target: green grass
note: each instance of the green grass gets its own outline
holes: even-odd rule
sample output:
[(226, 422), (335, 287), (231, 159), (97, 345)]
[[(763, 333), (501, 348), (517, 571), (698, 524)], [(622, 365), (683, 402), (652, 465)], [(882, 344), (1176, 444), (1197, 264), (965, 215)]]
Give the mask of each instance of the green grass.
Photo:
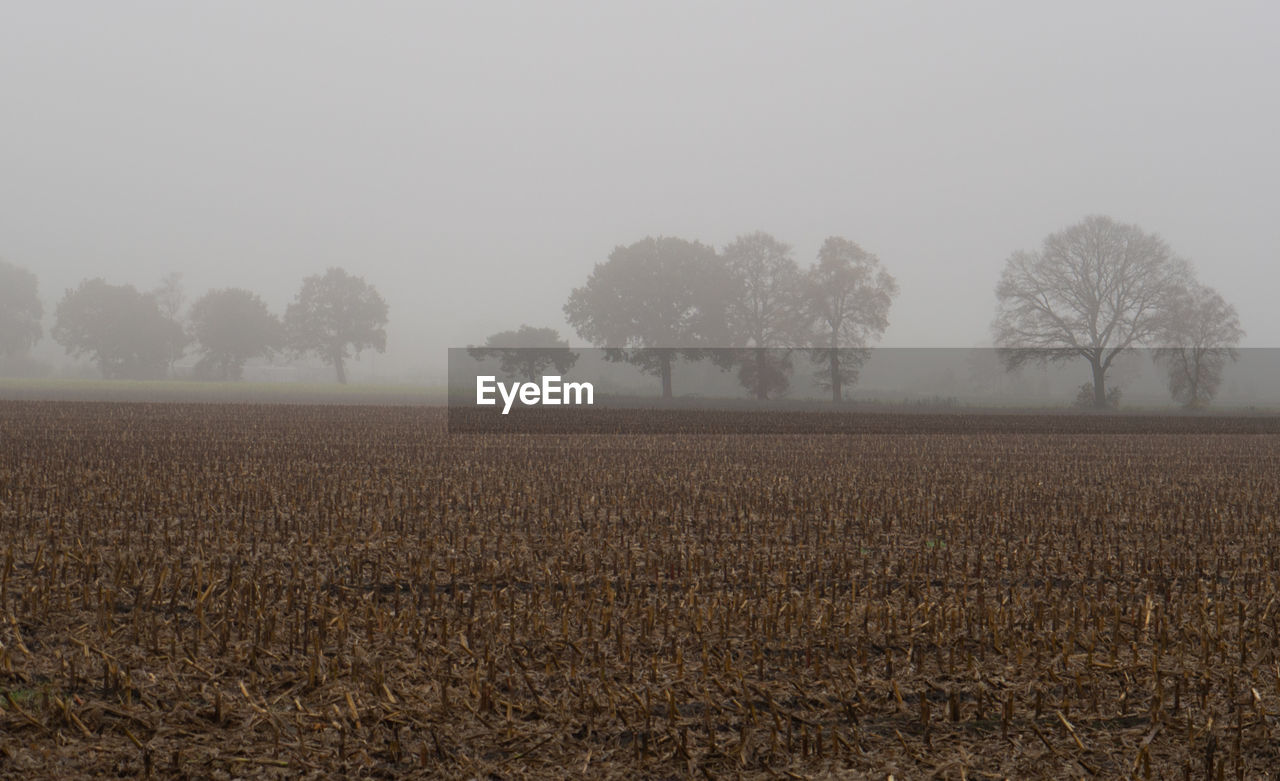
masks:
[(44, 683), (40, 688), (22, 687), (7, 690), (0, 690), (0, 709), (6, 709), (10, 700), (20, 708), (30, 702), (34, 701), (43, 694), (46, 698), (50, 693), (50, 687)]

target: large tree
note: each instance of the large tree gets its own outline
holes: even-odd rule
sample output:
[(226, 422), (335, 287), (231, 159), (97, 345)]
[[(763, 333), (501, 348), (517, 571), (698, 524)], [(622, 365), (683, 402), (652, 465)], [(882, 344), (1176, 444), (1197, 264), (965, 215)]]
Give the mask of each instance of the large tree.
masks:
[(811, 324), (813, 348), (809, 351), (812, 360), (819, 365), (819, 383), (831, 391), (833, 402), (842, 401), (842, 388), (856, 381), (859, 369), (869, 355), (868, 341), (879, 338), (888, 326), (888, 312), (898, 289), (896, 281), (881, 265), (877, 257), (850, 240), (834, 236), (826, 239), (818, 253), (818, 261), (806, 271), (802, 284), (801, 309)]
[(1236, 346), (1244, 335), (1236, 311), (1216, 290), (1194, 282), (1178, 295), (1169, 309), (1165, 329), (1161, 337), (1162, 345), (1153, 351), (1153, 359), (1166, 370), (1169, 389), (1174, 400), (1192, 410), (1209, 405), (1218, 390), (1226, 363), (1237, 359)]
[(723, 249), (722, 253), (732, 280), (731, 295), (727, 308), (727, 318), (733, 345), (739, 349), (736, 353), (739, 381), (759, 400), (784, 392), (788, 386), (791, 368), (789, 348), (803, 344), (804, 319), (801, 309), (801, 274), (788, 245), (763, 232), (741, 235)]
[(703, 244), (674, 237), (648, 237), (630, 245), (616, 247), (605, 263), (597, 263), (584, 286), (573, 289), (564, 308), (567, 321), (583, 339), (606, 350), (610, 360), (624, 360), (661, 379), (663, 398), (672, 398), (672, 365), (681, 354), (688, 358), (700, 357), (703, 348), (724, 346), (723, 292), (728, 282), (714, 249)]
[(1046, 237), (1039, 251), (1017, 251), (1008, 259), (996, 289), (998, 308), (993, 327), (995, 340), (1008, 369), (1030, 361), (1055, 361), (1083, 357), (1091, 366), (1094, 406), (1100, 409), (1108, 405), (1106, 373), (1121, 352), (1150, 342), (1160, 333), (1165, 316), (1189, 278), (1189, 268), (1159, 236), (1143, 232), (1138, 226), (1119, 223), (1106, 216), (1089, 216), (1081, 222)]
[(381, 295), (360, 277), (349, 274), (341, 268), (331, 267), (324, 274), (307, 277), (295, 299), (286, 309), (284, 324), (288, 342), (298, 353), (314, 353), (325, 363), (335, 368), (337, 382), (346, 384), (345, 362), (348, 358), (359, 355), (365, 348), (385, 352), (388, 307)]
[(105, 378), (152, 379), (163, 377), (172, 344), (182, 339), (181, 329), (162, 314), (153, 295), (140, 292), (131, 285), (112, 285), (99, 278), (84, 281), (74, 290), (68, 290), (57, 307), (53, 338), (75, 357), (89, 355), (96, 362)]
[(192, 305), (190, 314), (191, 330), (202, 357), (196, 368), (198, 376), (226, 380), (241, 380), (246, 361), (252, 358), (269, 355), (283, 344), (281, 324), (258, 295), (239, 287), (209, 291)]
[(0, 357), (15, 357), (27, 353), (40, 338), (42, 332), (41, 321), (43, 309), (38, 293), (36, 276), (25, 268), (0, 260)]
[(483, 347), (468, 347), (468, 354), (475, 359), (495, 358), (499, 361), (500, 371), (508, 377), (534, 381), (551, 367), (562, 374), (574, 365), (578, 356), (570, 350), (568, 341), (560, 338), (559, 332), (551, 328), (537, 328), (523, 324), (518, 330), (499, 332), (488, 336)]

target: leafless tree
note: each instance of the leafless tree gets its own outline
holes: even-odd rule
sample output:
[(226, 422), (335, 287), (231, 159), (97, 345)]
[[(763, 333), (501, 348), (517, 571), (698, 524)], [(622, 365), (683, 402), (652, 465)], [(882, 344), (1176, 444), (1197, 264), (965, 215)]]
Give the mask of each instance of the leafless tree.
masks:
[(167, 370), (170, 378), (176, 375), (175, 364), (182, 357), (192, 340), (184, 328), (181, 312), (186, 300), (185, 292), (182, 283), (182, 272), (170, 272), (161, 278), (160, 285), (150, 292), (161, 313), (176, 328), (168, 329), (172, 336), (168, 345)]
[(1089, 216), (1081, 222), (1046, 237), (1040, 251), (1017, 251), (1008, 259), (996, 289), (998, 311), (992, 330), (1007, 369), (1032, 361), (1053, 361), (1084, 357), (1092, 369), (1094, 407), (1104, 408), (1108, 405), (1106, 375), (1117, 356), (1127, 349), (1150, 343), (1160, 335), (1169, 309), (1190, 280), (1189, 264), (1175, 256), (1164, 240), (1133, 225), (1121, 224), (1105, 216)]
[(1235, 309), (1210, 287), (1194, 283), (1179, 294), (1170, 308), (1160, 346), (1153, 353), (1153, 359), (1167, 371), (1167, 379), (1172, 398), (1190, 409), (1203, 408), (1209, 404), (1220, 386), (1223, 370), (1227, 362), (1236, 360), (1238, 354), (1235, 347), (1244, 335)]
[(868, 341), (881, 335), (888, 326), (888, 311), (899, 287), (893, 277), (881, 267), (878, 258), (850, 240), (834, 236), (826, 239), (818, 254), (818, 261), (806, 272), (802, 286), (801, 308), (811, 321), (813, 347), (810, 351), (811, 359), (822, 367), (819, 373), (820, 383), (831, 390), (833, 402), (842, 401), (842, 387), (856, 381), (859, 369), (869, 355), (867, 347)]

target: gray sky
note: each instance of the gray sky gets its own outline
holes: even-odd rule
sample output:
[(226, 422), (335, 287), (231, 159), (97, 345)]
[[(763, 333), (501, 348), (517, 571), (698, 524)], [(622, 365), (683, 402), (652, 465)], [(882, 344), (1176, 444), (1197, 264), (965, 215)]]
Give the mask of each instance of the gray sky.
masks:
[(1280, 5), (1273, 2), (532, 3), (126, 2), (8, 2), (0, 14), (0, 256), (36, 271), (49, 315), (63, 291), (88, 275), (150, 288), (168, 271), (182, 271), (193, 297), (212, 287), (247, 286), (281, 313), (304, 276), (338, 264), (378, 286), (391, 306), (387, 365), (403, 368), (444, 366), (444, 350), (526, 322), (568, 330), (560, 310), (566, 296), (615, 245), (662, 233), (722, 246), (739, 233), (762, 229), (793, 245), (800, 265), (809, 265), (825, 235), (845, 235), (876, 254), (901, 283), (884, 346), (969, 346), (988, 342), (997, 276), (1008, 255), (1091, 213), (1104, 213), (1160, 234), (1239, 310), (1249, 346), (1280, 346), (1280, 318), (1273, 316), (1280, 237), (1280, 46)]

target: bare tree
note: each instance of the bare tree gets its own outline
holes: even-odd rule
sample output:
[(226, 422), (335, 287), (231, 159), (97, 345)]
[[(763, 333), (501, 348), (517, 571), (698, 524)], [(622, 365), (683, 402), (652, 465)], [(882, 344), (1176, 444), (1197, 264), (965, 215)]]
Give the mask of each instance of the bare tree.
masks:
[(175, 376), (175, 363), (182, 357), (191, 341), (183, 327), (181, 312), (186, 299), (185, 292), (182, 285), (182, 272), (170, 272), (161, 278), (160, 285), (150, 292), (161, 313), (175, 328), (168, 329), (171, 337), (168, 349), (167, 370), (170, 377)]
[(182, 272), (170, 272), (161, 278), (160, 285), (151, 292), (162, 314), (171, 321), (176, 321), (185, 302), (185, 292), (182, 285)]
[(801, 309), (811, 321), (814, 347), (809, 351), (811, 359), (822, 367), (819, 372), (820, 383), (831, 390), (833, 402), (842, 401), (842, 388), (856, 381), (859, 369), (869, 355), (867, 342), (881, 335), (888, 326), (888, 311), (899, 287), (893, 277), (881, 267), (878, 258), (848, 239), (833, 236), (826, 239), (818, 254), (818, 261), (806, 272), (802, 286)]
[(1039, 252), (1018, 251), (1008, 259), (996, 289), (998, 311), (992, 330), (1007, 369), (1032, 361), (1054, 361), (1082, 357), (1089, 362), (1092, 372), (1094, 407), (1101, 409), (1108, 405), (1106, 373), (1122, 351), (1150, 342), (1160, 334), (1167, 312), (1190, 277), (1189, 264), (1175, 257), (1165, 241), (1132, 225), (1118, 223), (1106, 216), (1090, 216), (1081, 222), (1046, 237)]
[(1223, 370), (1227, 362), (1236, 360), (1238, 354), (1235, 347), (1244, 335), (1235, 309), (1210, 287), (1194, 282), (1176, 297), (1166, 319), (1166, 329), (1161, 338), (1163, 345), (1153, 352), (1153, 360), (1167, 371), (1167, 379), (1172, 398), (1189, 409), (1203, 408), (1209, 404), (1220, 386)]

